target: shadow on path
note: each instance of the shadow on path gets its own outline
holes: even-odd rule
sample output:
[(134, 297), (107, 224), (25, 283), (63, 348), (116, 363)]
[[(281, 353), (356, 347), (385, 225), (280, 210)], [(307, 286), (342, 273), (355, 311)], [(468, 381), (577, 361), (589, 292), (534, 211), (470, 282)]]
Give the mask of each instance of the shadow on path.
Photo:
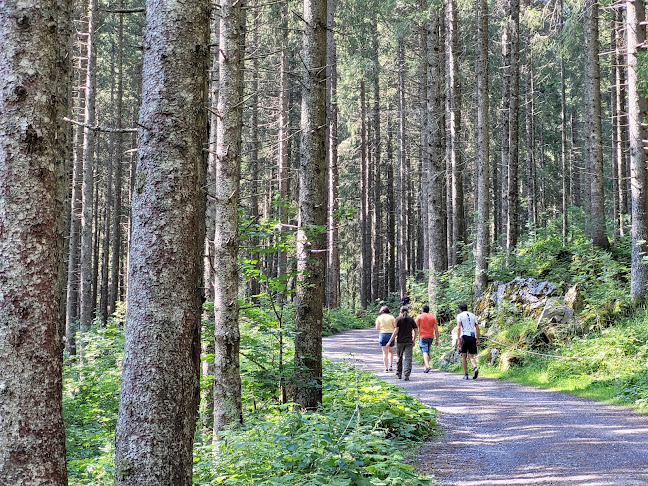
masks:
[(439, 427), (442, 433), (439, 438), (424, 445), (418, 460), (419, 472), (435, 475), (440, 485), (476, 486), (481, 485), (537, 485), (596, 486), (611, 485), (648, 486), (648, 417), (623, 407), (603, 404), (563, 393), (544, 390), (495, 379), (462, 380), (462, 375), (435, 370), (425, 375), (421, 366), (415, 363), (410, 382), (399, 381), (393, 373), (384, 372), (377, 331), (364, 328), (324, 338), (324, 355), (327, 359), (353, 362), (388, 382), (397, 384), (426, 404), (439, 410)]

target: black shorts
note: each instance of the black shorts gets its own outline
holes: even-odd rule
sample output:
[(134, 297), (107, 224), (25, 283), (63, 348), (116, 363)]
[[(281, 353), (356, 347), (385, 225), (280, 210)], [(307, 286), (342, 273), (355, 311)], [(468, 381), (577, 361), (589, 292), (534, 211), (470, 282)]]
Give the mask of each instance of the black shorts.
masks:
[(468, 353), (473, 355), (477, 355), (477, 350), (476, 337), (464, 335), (463, 337), (462, 335), (461, 353)]

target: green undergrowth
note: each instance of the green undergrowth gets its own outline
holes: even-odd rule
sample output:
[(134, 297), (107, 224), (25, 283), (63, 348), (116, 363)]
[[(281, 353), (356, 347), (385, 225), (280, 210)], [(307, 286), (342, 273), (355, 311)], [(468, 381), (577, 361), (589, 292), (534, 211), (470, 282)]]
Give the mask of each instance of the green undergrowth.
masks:
[(408, 485), (430, 485), (430, 480), (419, 476), (407, 460), (416, 450), (418, 445), (435, 431), (436, 412), (396, 388), (371, 375), (340, 364), (326, 363), (323, 388), (324, 402), (320, 411), (303, 413), (294, 410), (291, 404), (274, 406), (248, 417), (244, 427), (224, 433), (216, 455), (209, 443), (196, 447), (195, 468), (195, 483), (203, 485), (329, 485), (333, 486)]
[[(417, 475), (408, 460), (421, 442), (435, 432), (435, 411), (371, 375), (340, 364), (324, 363), (323, 406), (316, 412), (299, 413), (291, 404), (279, 405), (278, 389), (281, 382), (291, 388), (294, 325), (286, 319), (279, 325), (272, 312), (266, 313), (258, 310), (242, 316), (241, 369), (245, 424), (243, 428), (226, 432), (216, 451), (200, 430), (195, 444), (195, 485), (254, 485), (272, 484), (295, 485), (428, 485), (430, 481)], [(108, 320), (106, 328), (96, 324), (83, 338), (84, 360), (67, 357), (64, 367), (64, 406), (69, 483), (76, 486), (101, 486), (114, 484), (114, 436), (118, 412), (120, 379), (124, 342), (123, 317)], [(349, 311), (341, 310), (328, 313), (325, 326), (330, 332), (347, 328), (367, 327), (367, 319), (359, 318)], [(203, 387), (210, 388), (209, 379), (203, 378)], [(284, 351), (282, 360), (278, 359), (280, 348)], [(208, 329), (202, 337), (210, 338)]]
[[(648, 413), (648, 313), (641, 311), (630, 317), (620, 321), (614, 326), (582, 336), (572, 338), (567, 342), (550, 350), (546, 354), (560, 355), (562, 358), (521, 353), (524, 360), (524, 366), (514, 367), (507, 371), (502, 371), (496, 368), (488, 369), (487, 373), (493, 376), (551, 389), (559, 390), (602, 401), (631, 406), (643, 413)], [(481, 361), (486, 362), (485, 351)]]
[[(480, 376), (489, 376), (571, 393), (602, 401), (630, 406), (644, 413), (648, 413), (648, 313), (645, 308), (632, 308), (629, 289), (630, 241), (628, 236), (618, 237), (607, 250), (593, 247), (587, 235), (582, 232), (584, 214), (579, 208), (570, 208), (570, 235), (568, 245), (563, 247), (559, 219), (549, 222), (546, 227), (527, 232), (509, 257), (502, 251), (495, 251), (489, 262), (489, 277), (491, 284), (508, 282), (519, 276), (553, 283), (556, 287), (555, 296), (559, 297), (575, 284), (584, 299), (569, 326), (555, 326), (548, 334), (536, 316), (522, 317), (517, 306), (506, 301), (498, 307), (491, 304), (486, 328), (482, 327), (482, 347), (479, 354)], [(464, 253), (464, 262), (444, 274), (438, 314), (441, 324), (441, 346), (433, 350), (433, 360), (438, 366), (445, 353), (451, 350), (450, 333), (454, 327), (457, 304), (463, 301), (473, 308), (472, 291), (474, 264), (470, 254)], [(427, 283), (419, 278), (409, 282), (415, 310), (423, 304), (427, 295)], [(509, 368), (487, 364), (491, 348), (500, 350), (500, 360), (504, 353), (513, 354), (517, 359)], [(443, 364), (444, 369), (458, 372), (462, 370), (461, 363)]]

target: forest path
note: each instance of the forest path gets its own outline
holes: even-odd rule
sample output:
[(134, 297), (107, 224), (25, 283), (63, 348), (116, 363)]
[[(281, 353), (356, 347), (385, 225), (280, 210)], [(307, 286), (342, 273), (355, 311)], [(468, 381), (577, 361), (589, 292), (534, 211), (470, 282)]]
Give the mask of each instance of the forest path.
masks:
[(418, 472), (435, 475), (438, 485), (476, 486), (504, 485), (548, 485), (591, 486), (614, 485), (631, 486), (648, 485), (648, 417), (623, 407), (604, 404), (558, 392), (553, 392), (500, 380), (480, 377), (476, 380), (462, 380), (462, 375), (435, 370), (425, 375), (420, 364), (414, 363), (411, 381), (398, 380), (393, 372), (384, 372), (377, 331), (363, 328), (324, 338), (324, 355), (327, 359), (354, 362), (361, 368), (372, 372), (385, 381), (396, 384), (426, 404), (439, 410), (438, 419), (440, 436), (423, 446), (417, 461)]

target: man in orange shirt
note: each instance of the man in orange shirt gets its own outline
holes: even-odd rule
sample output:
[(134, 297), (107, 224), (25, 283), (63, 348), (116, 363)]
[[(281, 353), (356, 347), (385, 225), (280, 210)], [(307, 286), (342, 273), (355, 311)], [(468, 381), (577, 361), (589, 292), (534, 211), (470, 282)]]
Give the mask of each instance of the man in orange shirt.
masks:
[(416, 318), (416, 322), (419, 328), (419, 334), (420, 340), (419, 345), (423, 356), (425, 368), (423, 373), (427, 373), (430, 371), (429, 356), (429, 351), (434, 339), (437, 346), (439, 345), (439, 338), (438, 323), (435, 317), (429, 313), (429, 305), (423, 305), (423, 312)]

